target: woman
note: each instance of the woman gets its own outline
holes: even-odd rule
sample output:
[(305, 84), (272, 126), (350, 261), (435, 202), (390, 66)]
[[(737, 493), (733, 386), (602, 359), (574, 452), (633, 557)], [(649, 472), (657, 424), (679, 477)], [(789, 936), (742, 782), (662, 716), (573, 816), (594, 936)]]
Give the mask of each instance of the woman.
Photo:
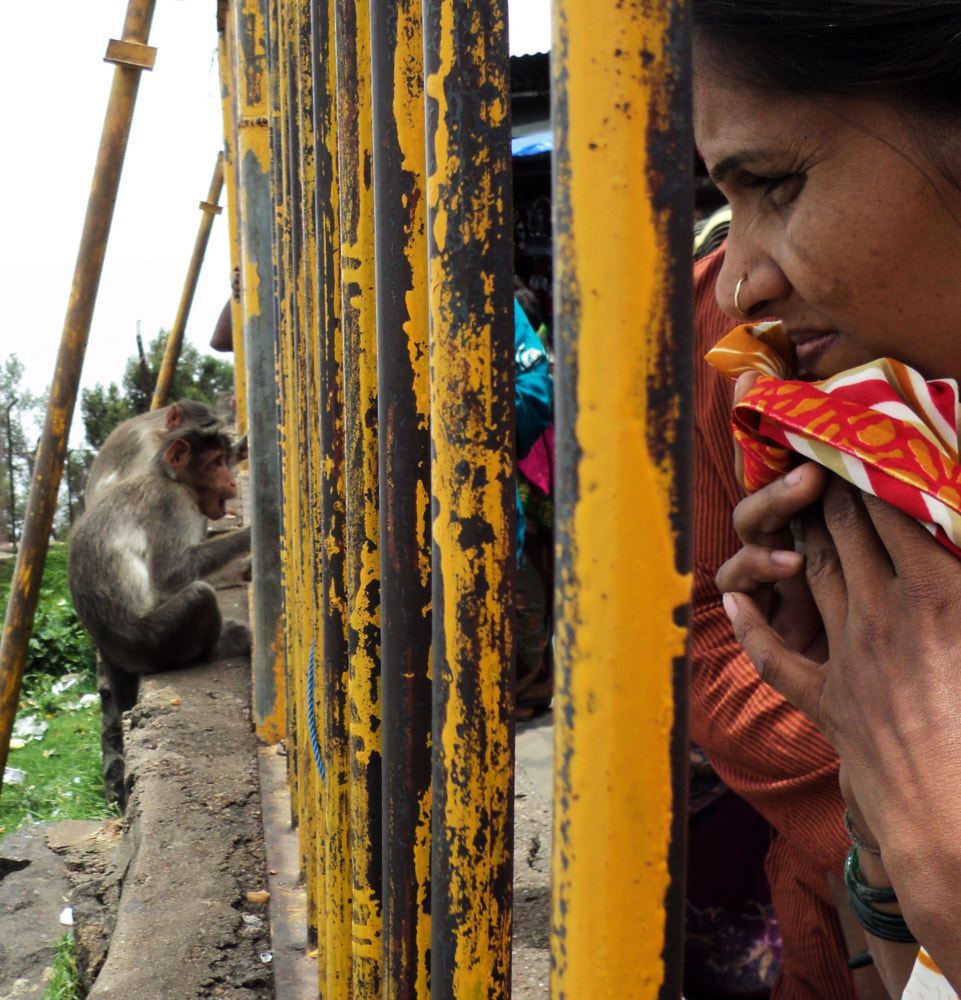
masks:
[[(779, 317), (808, 376), (820, 379), (883, 356), (898, 358), (928, 379), (961, 377), (961, 0), (695, 0), (695, 135), (702, 156), (733, 209), (727, 252), (717, 285), (718, 302), (737, 321)], [(961, 919), (954, 915), (961, 890), (961, 770), (957, 717), (961, 696), (961, 564), (914, 520), (807, 463), (741, 502), (734, 520), (745, 547), (717, 575), (735, 632), (764, 678), (815, 721), (838, 751), (856, 845), (857, 881), (872, 888), (894, 887), (896, 903), (870, 903), (873, 912), (900, 914), (956, 990), (961, 988)], [(871, 939), (875, 960), (893, 995), (900, 996), (914, 964), (918, 946)], [(802, 522), (805, 557), (795, 551), (792, 521)]]

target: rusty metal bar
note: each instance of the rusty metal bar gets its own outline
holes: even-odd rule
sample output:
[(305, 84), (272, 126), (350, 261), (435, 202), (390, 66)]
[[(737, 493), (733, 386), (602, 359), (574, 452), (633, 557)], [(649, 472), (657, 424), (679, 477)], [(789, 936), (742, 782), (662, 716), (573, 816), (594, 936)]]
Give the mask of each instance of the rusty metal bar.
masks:
[(317, 639), (318, 683), (314, 693), (314, 707), (323, 729), (323, 748), (326, 771), (321, 804), (323, 841), (317, 844), (324, 862), (324, 877), (314, 888), (323, 922), (320, 929), (320, 992), (323, 997), (344, 997), (350, 989), (350, 890), (347, 836), (348, 785), (346, 691), (343, 681), (346, 664), (346, 597), (343, 557), (338, 538), (343, 539), (343, 519), (338, 507), (343, 471), (343, 437), (337, 350), (342, 341), (340, 330), (340, 253), (335, 76), (332, 4), (313, 2), (310, 8), (311, 31), (312, 121), (314, 133), (316, 263), (318, 324), (314, 353), (317, 390), (315, 416), (318, 442), (315, 476), (315, 513), (320, 514), (315, 531), (321, 565), (318, 598), (320, 631)]
[(371, 29), (377, 325), (381, 535), (381, 634), (383, 745), (383, 960), (384, 1000), (429, 1000), (430, 949), (431, 679), (431, 576), (429, 367), (422, 11), (420, 0), (371, 0)]
[(515, 493), (511, 456), (513, 437), (513, 287), (509, 72), (505, 2), (490, 0), (467, 4), (457, 0), (425, 0), (423, 10), (427, 121), (431, 390), (431, 433), (433, 445), (433, 666), (434, 670), (431, 995), (436, 1000), (470, 997), (509, 997), (511, 973), (513, 773), (513, 715), (510, 680), (514, 641), (513, 616)]
[[(317, 340), (319, 287), (315, 207), (317, 194), (315, 186), (311, 15), (310, 0), (295, 0), (291, 10), (291, 93), (296, 96), (296, 107), (291, 112), (297, 132), (297, 141), (291, 133), (296, 172), (294, 205), (300, 262), (296, 278), (299, 325), (297, 364), (300, 496), (300, 521), (303, 540), (303, 641), (308, 653), (308, 670), (303, 673), (298, 711), (301, 722), (303, 753), (299, 755), (304, 793), (304, 840), (308, 857), (307, 877), (312, 890), (325, 882), (323, 779), (315, 758), (321, 752), (322, 733), (316, 733), (316, 741), (310, 737), (310, 712), (314, 708), (315, 731), (320, 716), (312, 702), (322, 686), (317, 678), (322, 643), (319, 581), (321, 577), (321, 556), (315, 543), (320, 534), (319, 502), (321, 473), (316, 406), (319, 381)], [(318, 936), (326, 929), (326, 903), (321, 892), (311, 891), (308, 896), (308, 915), (311, 931)]]
[[(35, 612), (86, 346), (112, 219), (142, 68), (118, 63), (115, 69), (65, 320), (57, 363), (33, 477), (30, 496), (0, 644), (0, 789), (6, 762)], [(129, 0), (121, 41), (132, 47), (146, 47), (156, 0)]]
[(348, 604), (350, 783), (350, 854), (352, 889), (352, 991), (355, 996), (380, 996), (382, 980), (382, 940), (380, 606), (377, 403), (376, 303), (375, 297), (371, 90), (370, 83), (370, 16), (368, 0), (335, 0), (335, 37), (337, 61), (337, 91), (342, 297), (346, 518), (346, 588)]
[(281, 534), (279, 540), (283, 615), (282, 634), (279, 641), (283, 645), (286, 668), (286, 703), (285, 710), (287, 766), (292, 795), (293, 820), (301, 839), (300, 848), (304, 850), (303, 831), (299, 826), (303, 810), (301, 779), (301, 730), (297, 714), (300, 708), (298, 686), (300, 679), (296, 665), (298, 652), (293, 645), (287, 623), (296, 616), (296, 603), (294, 598), (293, 553), (295, 534), (293, 523), (291, 464), (286, 459), (292, 444), (290, 425), (292, 413), (289, 396), (286, 325), (287, 321), (287, 276), (283, 265), (285, 250), (283, 224), (283, 146), (281, 97), (279, 0), (266, 0), (264, 7), (268, 114), (267, 123), (270, 158), (271, 219), (273, 246), (271, 307), (273, 311), (278, 445), (280, 452), (281, 495), (280, 500)]
[(224, 153), (219, 151), (206, 200), (200, 203), (202, 216), (176, 316), (168, 337), (150, 408), (155, 410), (167, 405), (171, 386), (180, 354), (185, 330), (215, 216), (221, 212), (219, 202), (224, 180)]
[(321, 1), (312, 6), (315, 158), (317, 173), (317, 209), (318, 267), (321, 275), (320, 326), (318, 333), (319, 379), (318, 415), (322, 470), (320, 489), (321, 606), (322, 616), (322, 709), (326, 776), (324, 784), (325, 862), (324, 902), (326, 919), (325, 962), (321, 971), (321, 992), (326, 1000), (346, 1000), (351, 994), (351, 885), (349, 839), (349, 724), (347, 704), (347, 673), (348, 667), (346, 574), (345, 471), (343, 341), (341, 326), (341, 278), (337, 144), (336, 69), (333, 0)]
[[(554, 0), (553, 72), (555, 173), (554, 198), (558, 488), (556, 511), (559, 591), (557, 640), (558, 688), (555, 700), (555, 806), (553, 862), (552, 998), (563, 1000), (621, 998), (628, 985), (631, 997), (676, 1000), (681, 994), (687, 758), (686, 699), (691, 557), (690, 537), (692, 309), (690, 254), (693, 155), (689, 107), (689, 48), (682, 0), (653, 4), (608, 5), (601, 18), (591, 0)], [(598, 178), (628, 178), (631, 184), (598, 184)]]
[[(239, 215), (239, 169), (237, 159), (237, 89), (234, 71), (237, 59), (235, 40), (224, 16), (218, 24), (218, 51), (224, 131), (224, 167), (231, 270), (239, 273), (241, 260), (240, 220)], [(230, 304), (234, 370), (234, 390), (238, 431), (241, 436), (247, 433), (247, 404), (246, 361), (243, 334), (243, 320), (242, 301), (231, 293)]]
[(281, 503), (276, 374), (275, 319), (273, 304), (273, 225), (270, 191), (270, 154), (265, 53), (265, 0), (237, 0), (231, 10), (237, 44), (238, 151), (242, 256), (242, 290), (248, 393), (248, 431), (250, 442), (250, 508), (253, 562), (253, 654), (254, 719), (259, 736), (273, 743), (285, 735), (285, 676), (280, 555)]

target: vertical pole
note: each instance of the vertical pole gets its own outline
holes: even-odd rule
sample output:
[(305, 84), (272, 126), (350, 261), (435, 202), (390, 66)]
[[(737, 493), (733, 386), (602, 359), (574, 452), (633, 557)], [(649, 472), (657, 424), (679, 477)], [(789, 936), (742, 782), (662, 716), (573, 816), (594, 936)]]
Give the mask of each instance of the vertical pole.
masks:
[(325, 773), (323, 784), (323, 827), (324, 883), (316, 888), (323, 893), (322, 911), (327, 923), (321, 930), (320, 993), (327, 1000), (346, 1000), (351, 994), (351, 883), (349, 841), (349, 746), (347, 700), (347, 636), (344, 407), (339, 214), (337, 154), (336, 67), (333, 0), (321, 0), (311, 5), (314, 150), (317, 178), (316, 224), (320, 296), (318, 303), (317, 359), (319, 432), (321, 477), (319, 484), (320, 522), (317, 543), (321, 557), (319, 605), (321, 616), (321, 640), (317, 658), (321, 690), (316, 693), (315, 706), (322, 720)]
[(345, 568), (342, 544), (345, 530), (342, 509), (344, 465), (341, 310), (340, 274), (339, 181), (337, 170), (337, 124), (333, 2), (322, 0), (311, 5), (314, 149), (316, 172), (316, 199), (317, 269), (319, 277), (317, 362), (319, 431), (321, 475), (319, 480), (321, 567), (320, 591), (322, 688), (314, 702), (323, 723), (326, 775), (324, 783), (324, 883), (316, 888), (322, 895), (327, 928), (322, 928), (321, 994), (327, 1000), (339, 1000), (350, 995), (351, 933), (350, 877), (347, 826), (349, 790), (345, 671), (347, 661)]
[(371, 24), (376, 275), (380, 457), (383, 770), (384, 1000), (429, 1000), (430, 949), (431, 679), (431, 575), (429, 376), (423, 42), (421, 0), (371, 0)]
[[(327, 927), (323, 894), (315, 888), (324, 884), (325, 872), (323, 786), (322, 771), (316, 760), (322, 759), (322, 732), (318, 730), (318, 713), (314, 710), (314, 737), (309, 728), (314, 699), (323, 686), (317, 665), (322, 659), (322, 636), (319, 628), (321, 563), (316, 541), (320, 535), (319, 503), (320, 475), (317, 405), (319, 395), (318, 356), (318, 303), (320, 295), (316, 224), (315, 144), (313, 110), (311, 0), (294, 0), (291, 11), (291, 94), (296, 96), (296, 107), (292, 109), (292, 141), (296, 178), (294, 211), (300, 258), (296, 277), (299, 324), (297, 371), (299, 394), (297, 407), (299, 444), (297, 464), (300, 480), (300, 531), (303, 539), (302, 638), (307, 654), (306, 670), (301, 670), (298, 703), (301, 784), (303, 788), (303, 837), (309, 886), (308, 918), (319, 943)], [(294, 144), (293, 125), (298, 137)]]
[(9, 490), (10, 532), (12, 545), (15, 553), (17, 549), (16, 502), (16, 495), (14, 479), (12, 434), (12, 422), (11, 412), (17, 401), (13, 400), (6, 409), (7, 457), (8, 482)]
[[(690, 586), (691, 326), (690, 211), (693, 156), (689, 107), (689, 49), (683, 0), (608, 6), (602, 19), (590, 0), (555, 0), (553, 57), (555, 178), (554, 199), (558, 489), (558, 689), (555, 700), (555, 782), (552, 995), (557, 1000), (621, 998), (628, 983), (632, 998), (680, 998), (687, 765), (686, 697)], [(598, 183), (598, 178), (630, 178), (630, 184)]]
[[(241, 257), (239, 207), (238, 203), (239, 174), (237, 158), (237, 88), (234, 72), (237, 60), (235, 39), (228, 25), (226, 16), (219, 16), (218, 56), (220, 75), (224, 134), (224, 171), (231, 270), (239, 273)], [(234, 388), (238, 429), (241, 436), (247, 433), (247, 396), (245, 351), (244, 347), (242, 302), (231, 293), (231, 325), (233, 338)]]
[(66, 481), (68, 500), (68, 523), (72, 528), (73, 522), (73, 498), (72, 479), (71, 456), (68, 448), (65, 456), (66, 472)]
[(168, 337), (162, 362), (151, 404), (151, 410), (156, 410), (166, 405), (181, 349), (185, 330), (214, 219), (222, 210), (219, 202), (224, 180), (224, 155), (219, 151), (206, 200), (199, 203), (202, 216), (176, 316)]
[(281, 534), (279, 453), (273, 288), (273, 224), (270, 191), (270, 153), (267, 114), (266, 44), (263, 0), (236, 0), (233, 10), (238, 48), (238, 151), (242, 254), (242, 289), (248, 393), (248, 431), (250, 442), (250, 506), (253, 564), (253, 661), (254, 715), (258, 734), (269, 743), (279, 740), (285, 733), (285, 683), (282, 626), (283, 601), (278, 540)]
[(146, 45), (156, 0), (129, 0), (121, 41), (110, 40), (106, 59), (116, 65), (66, 316), (31, 488), (30, 498), (0, 641), (0, 788), (20, 691), (29, 637), (32, 629), (74, 407), (137, 94), (142, 70), (152, 68), (155, 50)]
[(431, 433), (433, 448), (433, 657), (434, 667), (431, 996), (436, 1000), (510, 996), (511, 956), (513, 777), (513, 714), (509, 686), (514, 643), (513, 616), (515, 493), (511, 458), (513, 435), (513, 287), (509, 77), (506, 11), (504, 0), (425, 0), (423, 9), (427, 115), (431, 392)]
[(372, 167), (372, 121), (370, 71), (370, 14), (368, 0), (335, 0), (335, 10), (342, 295), (346, 517), (346, 559), (348, 616), (350, 780), (350, 848), (352, 891), (352, 990), (356, 995), (378, 997), (381, 993), (382, 955), (380, 604), (378, 480), (376, 309), (374, 281), (374, 203)]

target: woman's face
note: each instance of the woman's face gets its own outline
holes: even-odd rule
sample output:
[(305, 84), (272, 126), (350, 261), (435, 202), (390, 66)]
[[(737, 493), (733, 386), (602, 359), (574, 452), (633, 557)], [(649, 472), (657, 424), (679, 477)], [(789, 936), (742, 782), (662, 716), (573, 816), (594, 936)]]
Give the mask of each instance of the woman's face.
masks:
[[(918, 369), (927, 378), (952, 377), (961, 381), (961, 191), (946, 178), (912, 130), (907, 115), (880, 102), (825, 96), (810, 98), (757, 89), (720, 75), (701, 58), (695, 61), (695, 137), (711, 175), (732, 204), (732, 220), (725, 261), (718, 279), (717, 297), (723, 311), (737, 320), (779, 317), (798, 349), (799, 364), (812, 376), (822, 378), (878, 357), (891, 356)], [(946, 162), (961, 145), (953, 135), (954, 149), (943, 149)], [(739, 302), (742, 312), (735, 308), (734, 295), (740, 279)]]

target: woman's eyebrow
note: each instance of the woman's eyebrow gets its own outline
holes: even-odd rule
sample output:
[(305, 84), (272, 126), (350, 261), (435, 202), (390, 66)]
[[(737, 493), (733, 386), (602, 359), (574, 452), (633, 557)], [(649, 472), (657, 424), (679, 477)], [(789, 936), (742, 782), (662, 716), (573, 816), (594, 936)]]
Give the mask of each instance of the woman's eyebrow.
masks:
[(751, 154), (744, 152), (736, 152), (720, 160), (709, 172), (709, 177), (716, 185), (720, 185), (733, 172), (741, 167), (743, 163), (751, 158)]

